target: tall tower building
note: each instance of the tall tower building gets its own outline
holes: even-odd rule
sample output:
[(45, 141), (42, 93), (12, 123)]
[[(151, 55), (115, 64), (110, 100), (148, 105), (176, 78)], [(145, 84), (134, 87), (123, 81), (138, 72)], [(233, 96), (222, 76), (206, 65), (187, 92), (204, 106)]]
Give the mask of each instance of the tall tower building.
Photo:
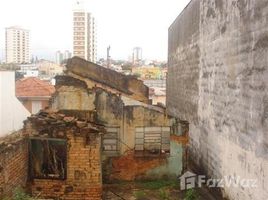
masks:
[(57, 64), (61, 64), (63, 60), (63, 53), (61, 51), (57, 51), (56, 54), (56, 62)]
[(89, 61), (94, 62), (96, 62), (97, 58), (96, 36), (96, 29), (95, 20), (91, 13), (86, 12), (84, 8), (84, 2), (81, 0), (77, 1), (75, 7), (73, 11), (73, 56), (77, 56)]
[(14, 26), (6, 28), (6, 35), (5, 33), (6, 41), (6, 50), (6, 62), (9, 63), (30, 63), (29, 41), (29, 30), (24, 29), (20, 27)]
[(66, 59), (64, 60), (71, 58), (72, 56), (71, 52), (67, 50), (66, 49), (63, 55), (63, 59)]
[(136, 64), (134, 65), (139, 64), (140, 64), (140, 63), (142, 60), (142, 48), (140, 47), (135, 47), (134, 49), (133, 47), (132, 58), (133, 64)]

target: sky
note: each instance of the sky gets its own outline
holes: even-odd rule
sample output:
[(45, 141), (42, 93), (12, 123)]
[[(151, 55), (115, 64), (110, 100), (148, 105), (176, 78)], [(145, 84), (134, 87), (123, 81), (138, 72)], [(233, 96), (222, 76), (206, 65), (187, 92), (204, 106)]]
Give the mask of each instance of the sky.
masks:
[[(106, 58), (106, 49), (110, 44), (111, 48), (110, 52), (112, 59), (122, 59), (127, 60), (131, 54), (133, 47), (140, 46), (143, 51), (143, 58), (163, 61), (167, 60), (167, 52), (168, 28), (184, 8), (188, 4), (190, 0), (84, 0), (87, 11), (92, 13), (96, 19), (97, 27), (97, 50), (98, 58)], [(32, 54), (40, 58), (54, 60), (56, 51), (72, 50), (72, 12), (75, 2), (74, 0), (0, 0), (0, 60), (4, 59), (5, 37), (5, 28), (11, 26), (20, 26), (30, 30), (30, 45)]]

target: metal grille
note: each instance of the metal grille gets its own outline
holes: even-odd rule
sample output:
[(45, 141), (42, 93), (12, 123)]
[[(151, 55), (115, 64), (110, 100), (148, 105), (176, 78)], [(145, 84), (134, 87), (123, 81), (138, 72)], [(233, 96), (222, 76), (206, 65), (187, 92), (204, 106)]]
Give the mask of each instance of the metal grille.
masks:
[(109, 127), (111, 128), (106, 128), (107, 133), (103, 135), (102, 145), (104, 153), (105, 152), (117, 152), (118, 150), (118, 138), (119, 128)]
[(135, 131), (136, 132), (135, 137), (135, 151), (137, 152), (141, 152), (141, 151), (153, 154), (169, 153), (170, 149), (170, 127), (137, 127)]

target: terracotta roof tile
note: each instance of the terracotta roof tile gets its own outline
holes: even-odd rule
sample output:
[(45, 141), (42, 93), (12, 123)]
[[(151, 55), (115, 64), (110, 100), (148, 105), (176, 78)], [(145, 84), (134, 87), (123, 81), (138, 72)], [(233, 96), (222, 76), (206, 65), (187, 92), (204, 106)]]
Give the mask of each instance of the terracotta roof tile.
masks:
[(55, 87), (47, 82), (46, 82), (34, 77), (30, 77), (28, 78), (24, 78), (17, 81), (16, 82), (16, 96), (19, 97), (36, 97), (51, 96), (55, 91)]

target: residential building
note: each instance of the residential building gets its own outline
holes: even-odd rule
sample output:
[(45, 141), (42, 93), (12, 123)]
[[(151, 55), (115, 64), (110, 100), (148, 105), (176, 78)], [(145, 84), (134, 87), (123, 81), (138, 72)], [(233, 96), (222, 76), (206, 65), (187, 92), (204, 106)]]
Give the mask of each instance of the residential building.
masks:
[(30, 58), (29, 39), (29, 30), (27, 30), (17, 26), (14, 26), (6, 28), (6, 36), (5, 34), (6, 40), (6, 62), (9, 63), (30, 63)]
[(60, 65), (62, 63), (63, 59), (63, 53), (61, 51), (57, 51), (56, 54), (56, 60), (55, 58), (56, 63)]
[(38, 67), (37, 67), (35, 63), (30, 63), (32, 64), (20, 64), (19, 66), (20, 70), (17, 71), (20, 72), (21, 72), (24, 77), (38, 77), (39, 75)]
[(159, 88), (164, 88), (165, 90), (166, 86), (166, 79), (145, 79), (147, 80), (143, 80), (145, 85), (149, 87), (150, 88), (158, 87)]
[(27, 119), (28, 116), (30, 116), (30, 112), (26, 109), (16, 97), (15, 94), (15, 72), (13, 71), (0, 71), (0, 112), (0, 137), (6, 135), (15, 131), (17, 131), (23, 127), (23, 121)]
[(166, 88), (156, 87), (152, 87), (150, 88), (149, 89), (149, 99), (153, 100), (152, 101), (152, 105), (160, 105), (165, 106), (166, 104)]
[(95, 19), (92, 15), (92, 14), (87, 12), (84, 7), (83, 2), (84, 1), (77, 1), (75, 7), (73, 11), (73, 56), (77, 56), (86, 60), (89, 61), (96, 63), (97, 59), (96, 32), (96, 28)]
[(135, 47), (134, 49), (133, 47), (132, 57), (132, 61), (134, 65), (140, 65), (142, 61), (142, 48), (140, 47)]
[(66, 50), (64, 52), (63, 59), (66, 60), (72, 57), (72, 53), (70, 51)]
[(47, 82), (34, 77), (30, 77), (28, 78), (24, 78), (17, 81), (16, 82), (16, 95), (17, 97), (25, 107), (31, 114), (36, 114), (41, 109), (42, 109), (46, 108), (49, 104), (49, 100), (51, 96), (54, 92), (55, 91), (54, 86), (53, 86)]
[[(134, 180), (139, 177), (148, 178), (167, 176), (171, 178), (176, 178), (182, 171), (182, 163), (184, 150), (181, 138), (176, 141), (171, 140), (169, 136), (180, 137), (186, 136), (179, 136), (175, 126), (178, 126), (176, 119), (171, 116), (166, 115), (165, 108), (151, 105), (149, 98), (149, 88), (143, 84), (143, 82), (133, 76), (128, 76), (107, 68), (100, 66), (77, 57), (74, 57), (68, 61), (64, 75), (56, 77), (56, 85), (57, 91), (51, 101), (52, 108), (58, 110), (63, 110), (71, 114), (94, 120), (100, 124), (105, 125), (107, 133), (102, 138), (103, 163), (112, 161), (113, 167), (109, 168), (106, 164), (103, 168), (103, 180)], [(163, 157), (168, 159), (164, 165), (158, 163)], [(148, 166), (146, 165), (151, 161), (156, 164)], [(143, 166), (139, 169), (135, 168), (136, 165)], [(149, 161), (143, 157), (150, 157)], [(160, 172), (156, 169), (160, 167)]]
[[(15, 148), (10, 148), (5, 153), (1, 153), (3, 146), (0, 145), (0, 161), (10, 159), (14, 162), (1, 163), (3, 168), (0, 172), (1, 177), (4, 177), (0, 184), (3, 189), (0, 195), (10, 197), (14, 186), (27, 187), (32, 195), (44, 199), (48, 198), (81, 199), (90, 199), (95, 200), (108, 199), (103, 192), (105, 183), (115, 181), (131, 181), (139, 179), (160, 179), (164, 177), (175, 180), (182, 172), (184, 168), (183, 163), (186, 153), (187, 135), (187, 129), (178, 129), (178, 120), (166, 114), (166, 109), (148, 104), (148, 88), (139, 80), (132, 76), (127, 76), (74, 56), (67, 64), (65, 74), (56, 77), (56, 90), (51, 99), (51, 107), (28, 118), (25, 122), (23, 133), (24, 138), (20, 139), (13, 143)], [(10, 167), (18, 172), (16, 177), (11, 175)], [(14, 157), (20, 157), (14, 161)], [(8, 146), (8, 142), (4, 147)]]
[(55, 56), (55, 60), (58, 65), (61, 65), (63, 61), (68, 59), (71, 58), (72, 55), (70, 51), (66, 50), (64, 52), (58, 51), (57, 51)]
[(38, 61), (38, 63), (36, 63), (36, 65), (39, 71), (39, 76), (41, 79), (45, 79), (49, 80), (53, 78), (57, 75), (58, 75), (62, 74), (63, 70), (63, 67), (59, 64), (55, 63), (51, 61), (45, 60), (41, 59), (43, 60)]
[(148, 65), (150, 66), (146, 66), (134, 67), (132, 69), (132, 73), (133, 75), (137, 75), (140, 79), (144, 80), (155, 79), (164, 79), (166, 78), (166, 74), (167, 68), (157, 67), (152, 66), (154, 65)]

